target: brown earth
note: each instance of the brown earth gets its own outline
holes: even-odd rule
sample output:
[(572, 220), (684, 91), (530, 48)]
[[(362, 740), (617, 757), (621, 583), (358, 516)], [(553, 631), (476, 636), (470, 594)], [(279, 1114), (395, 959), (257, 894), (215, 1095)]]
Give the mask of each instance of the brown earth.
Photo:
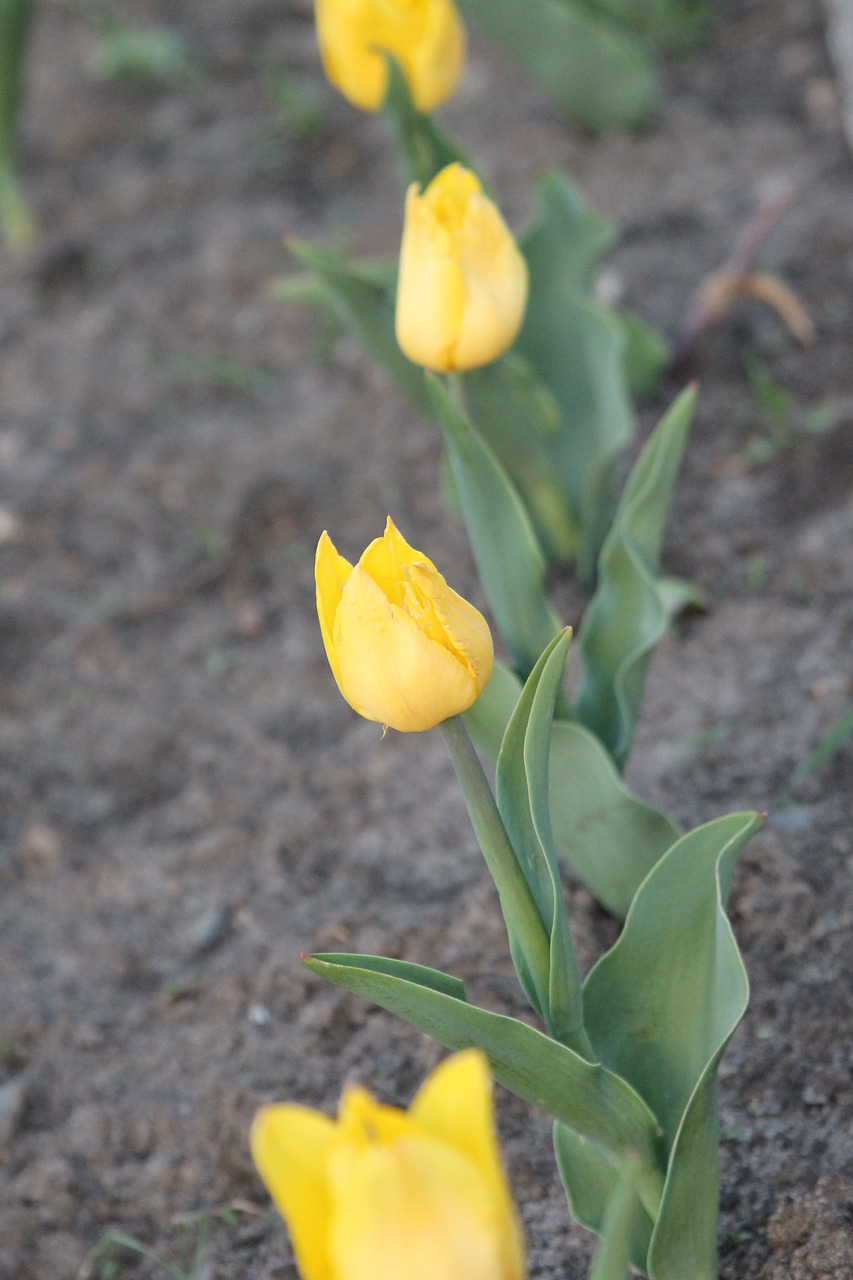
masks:
[[(347, 336), (329, 346), (316, 319), (268, 300), (268, 282), (287, 268), (284, 234), (390, 254), (399, 238), (400, 186), (384, 122), (354, 112), (321, 81), (307, 0), (188, 0), (181, 8), (139, 0), (123, 16), (178, 25), (203, 69), (190, 83), (161, 87), (94, 83), (84, 68), (94, 35), (67, 7), (46, 3), (39, 16), (24, 150), (26, 181), (45, 236), (25, 262), (0, 259), (0, 982), (0, 1277), (4, 1280), (70, 1279), (109, 1229), (125, 1231), (198, 1279), (293, 1277), (288, 1244), (247, 1157), (247, 1126), (259, 1102), (285, 1097), (332, 1109), (344, 1079), (360, 1078), (388, 1100), (406, 1101), (440, 1052), (390, 1016), (305, 976), (299, 951), (339, 947), (412, 957), (466, 978), (476, 998), (520, 1012), (496, 905), (438, 736), (381, 736), (340, 700), (325, 663), (313, 612), (312, 549), (323, 526), (354, 556), (392, 514), (464, 592), (478, 591), (463, 531), (439, 496), (437, 439)], [(765, 314), (747, 306), (703, 344), (701, 404), (670, 527), (665, 566), (703, 586), (710, 609), (679, 626), (656, 654), (629, 777), (640, 792), (691, 825), (745, 806), (771, 811), (733, 883), (732, 915), (753, 983), (753, 1004), (724, 1061), (721, 1274), (724, 1280), (843, 1280), (853, 1274), (853, 1104), (851, 1100), (851, 747), (786, 791), (789, 775), (850, 705), (853, 622), (853, 167), (843, 142), (816, 0), (725, 0), (717, 27), (698, 51), (669, 60), (661, 119), (645, 136), (582, 137), (504, 60), (475, 38), (469, 76), (445, 123), (482, 162), (516, 227), (529, 215), (531, 182), (544, 166), (565, 168), (623, 232), (611, 263), (631, 305), (671, 333), (703, 274), (717, 265), (770, 185), (790, 179), (800, 196), (768, 240), (762, 258), (798, 289), (817, 323), (818, 343), (804, 352)], [(536, 1279), (585, 1276), (591, 1239), (570, 1223), (551, 1157), (547, 1120), (501, 1092), (500, 1120)], [(275, 112), (261, 72), (281, 68), (320, 95), (320, 130), (307, 138)], [(615, 937), (615, 925), (567, 878), (579, 949), (586, 965)], [(100, 1276), (156, 1277), (163, 1267), (118, 1249)], [(775, 416), (747, 373), (750, 359), (783, 391)], [(206, 1228), (196, 1269), (181, 1258)]]

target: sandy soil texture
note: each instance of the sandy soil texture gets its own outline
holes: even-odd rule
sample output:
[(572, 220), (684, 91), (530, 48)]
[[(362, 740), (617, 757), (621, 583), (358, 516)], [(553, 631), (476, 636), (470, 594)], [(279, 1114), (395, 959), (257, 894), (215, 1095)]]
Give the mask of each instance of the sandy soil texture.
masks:
[[(440, 1054), (423, 1036), (301, 971), (300, 950), (374, 950), (419, 960), (464, 977), (475, 999), (520, 1013), (495, 900), (438, 735), (382, 737), (341, 702), (325, 663), (313, 609), (312, 550), (324, 526), (351, 557), (380, 531), (388, 512), (463, 593), (479, 596), (463, 530), (440, 496), (438, 440), (347, 336), (332, 339), (316, 317), (269, 300), (268, 283), (290, 267), (281, 238), (291, 234), (365, 253), (394, 253), (400, 229), (400, 181), (384, 122), (354, 112), (321, 79), (308, 0), (142, 0), (122, 7), (127, 19), (176, 25), (201, 68), (188, 83), (164, 86), (95, 83), (85, 69), (94, 34), (70, 8), (47, 2), (38, 16), (24, 170), (44, 240), (23, 263), (0, 257), (0, 1278), (70, 1280), (109, 1229), (125, 1231), (198, 1280), (293, 1280), (288, 1243), (247, 1157), (247, 1125), (260, 1102), (285, 1097), (332, 1109), (345, 1079), (362, 1079), (388, 1100), (405, 1102)], [(545, 166), (565, 169), (622, 232), (609, 266), (629, 305), (671, 334), (701, 277), (720, 263), (757, 203), (782, 180), (799, 194), (766, 243), (761, 259), (798, 289), (818, 327), (815, 347), (802, 351), (769, 315), (747, 305), (702, 345), (700, 409), (670, 523), (664, 566), (702, 586), (709, 609), (680, 623), (655, 655), (629, 779), (687, 826), (747, 806), (770, 811), (733, 884), (732, 917), (753, 984), (753, 1004), (722, 1065), (722, 1280), (843, 1280), (853, 1274), (853, 946), (851, 746), (791, 786), (791, 773), (850, 706), (853, 600), (853, 178), (816, 0), (720, 0), (720, 21), (699, 49), (667, 61), (661, 117), (648, 134), (591, 139), (570, 128), (508, 62), (475, 37), (466, 85), (443, 119), (488, 173), (515, 227), (530, 214), (530, 184)], [(506, 1156), (525, 1222), (533, 1280), (581, 1280), (591, 1240), (570, 1222), (551, 1156), (548, 1121), (503, 1092), (498, 1096)], [(616, 926), (567, 875), (566, 889), (585, 967), (616, 937)], [(307, 134), (274, 105), (281, 72), (320, 99), (316, 131)], [(166, 1274), (155, 1262), (116, 1250), (114, 1274), (134, 1280)], [(641, 436), (679, 383), (644, 411)], [(206, 1230), (196, 1271), (185, 1256)]]

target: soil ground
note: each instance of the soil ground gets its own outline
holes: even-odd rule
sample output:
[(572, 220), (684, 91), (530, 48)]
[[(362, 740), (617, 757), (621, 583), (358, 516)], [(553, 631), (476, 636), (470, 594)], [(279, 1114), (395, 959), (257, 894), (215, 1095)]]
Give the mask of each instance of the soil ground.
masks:
[[(361, 1079), (388, 1101), (406, 1102), (440, 1051), (391, 1017), (304, 974), (299, 951), (336, 948), (404, 955), (460, 975), (482, 1002), (520, 1013), (495, 901), (438, 735), (381, 735), (340, 700), (324, 660), (313, 608), (312, 551), (324, 526), (351, 557), (379, 532), (388, 511), (464, 593), (478, 594), (463, 530), (440, 498), (438, 440), (347, 336), (329, 344), (316, 318), (268, 299), (269, 281), (289, 268), (283, 235), (393, 254), (400, 229), (400, 183), (383, 121), (354, 112), (321, 80), (308, 0), (188, 0), (181, 6), (142, 1), (122, 6), (127, 20), (178, 25), (202, 69), (189, 83), (161, 87), (96, 83), (85, 69), (94, 34), (69, 8), (47, 2), (38, 17), (24, 151), (25, 175), (44, 241), (24, 262), (0, 258), (0, 992), (0, 1278), (70, 1280), (108, 1230), (122, 1230), (198, 1280), (293, 1278), (288, 1243), (247, 1156), (247, 1126), (260, 1102), (291, 1098), (332, 1110), (345, 1079)], [(726, 1280), (842, 1280), (853, 1275), (851, 747), (788, 787), (792, 771), (850, 706), (853, 623), (853, 168), (842, 137), (817, 0), (721, 0), (719, 22), (698, 50), (668, 60), (660, 119), (645, 136), (583, 137), (505, 60), (475, 36), (469, 74), (444, 123), (483, 164), (516, 227), (529, 215), (531, 182), (545, 166), (565, 169), (622, 232), (610, 262), (629, 304), (671, 334), (703, 275), (721, 263), (742, 225), (774, 182), (793, 181), (799, 194), (761, 255), (799, 291), (817, 323), (818, 342), (805, 352), (767, 315), (747, 306), (702, 344), (700, 408), (670, 524), (665, 567), (702, 585), (710, 607), (677, 627), (655, 655), (629, 779), (688, 826), (746, 806), (770, 811), (733, 882), (732, 917), (751, 977), (754, 999), (722, 1065), (723, 1174), (720, 1275)], [(585, 1276), (591, 1239), (570, 1222), (551, 1157), (548, 1120), (500, 1091), (500, 1122), (536, 1280)], [(615, 938), (616, 926), (567, 875), (566, 890), (585, 967)], [(318, 131), (306, 136), (272, 104), (269, 76), (282, 71), (319, 95)], [(166, 1274), (158, 1263), (116, 1248), (112, 1273), (134, 1280)], [(679, 383), (644, 414), (645, 430)], [(202, 1233), (196, 1268), (181, 1261)]]

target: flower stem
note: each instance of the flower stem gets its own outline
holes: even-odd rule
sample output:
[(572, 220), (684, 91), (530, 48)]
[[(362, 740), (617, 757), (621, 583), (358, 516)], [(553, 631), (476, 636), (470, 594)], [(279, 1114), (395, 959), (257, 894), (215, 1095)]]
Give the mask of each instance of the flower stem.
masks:
[[(533, 983), (537, 999), (538, 1011), (549, 1023), (549, 978), (551, 966), (551, 946), (549, 933), (510, 840), (482, 766), (460, 716), (452, 716), (439, 726), (448, 749), (464, 794), (470, 818), (486, 863), (498, 891), (510, 941), (519, 947)], [(569, 1046), (588, 1060), (595, 1059), (582, 1025), (571, 1037)], [(519, 973), (523, 988), (525, 982)]]

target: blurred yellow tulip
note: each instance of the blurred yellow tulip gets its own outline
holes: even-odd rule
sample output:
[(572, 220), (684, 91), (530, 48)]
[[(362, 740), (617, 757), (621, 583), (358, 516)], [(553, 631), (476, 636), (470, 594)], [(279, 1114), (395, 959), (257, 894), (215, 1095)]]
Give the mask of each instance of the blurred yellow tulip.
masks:
[(355, 567), (339, 554), (325, 531), (318, 544), (315, 567), (317, 607), (327, 657), (343, 697), (363, 717), (405, 732), (426, 730), (469, 707), (481, 692), (493, 669), (493, 647), (488, 625), (477, 609), (452, 590), (429, 559), (407, 543), (389, 517), (383, 536), (372, 541)]
[(528, 279), (527, 265), (497, 207), (483, 192), (477, 176), (456, 162), (443, 169), (422, 193), (416, 183), (407, 192), (396, 306), (396, 336), (401, 349), (414, 362), (436, 371), (467, 370), (493, 361), (512, 344), (521, 326), (527, 301)]
[(309, 1108), (286, 1104), (265, 1107), (255, 1116), (251, 1138), (253, 1158), (274, 1202), (289, 1226), (299, 1272), (304, 1280), (522, 1280), (525, 1271), (521, 1233), (501, 1163), (494, 1125), (491, 1077), (483, 1054), (469, 1049), (445, 1060), (427, 1079), (407, 1111), (379, 1104), (364, 1088), (350, 1087), (343, 1093), (337, 1122)]
[(400, 64), (416, 106), (423, 112), (430, 111), (448, 99), (453, 93), (460, 77), (465, 55), (465, 29), (452, 0), (315, 0), (317, 35), (325, 71), (332, 84), (357, 107), (371, 112), (380, 109), (385, 99), (388, 75), (385, 53), (391, 54)]

